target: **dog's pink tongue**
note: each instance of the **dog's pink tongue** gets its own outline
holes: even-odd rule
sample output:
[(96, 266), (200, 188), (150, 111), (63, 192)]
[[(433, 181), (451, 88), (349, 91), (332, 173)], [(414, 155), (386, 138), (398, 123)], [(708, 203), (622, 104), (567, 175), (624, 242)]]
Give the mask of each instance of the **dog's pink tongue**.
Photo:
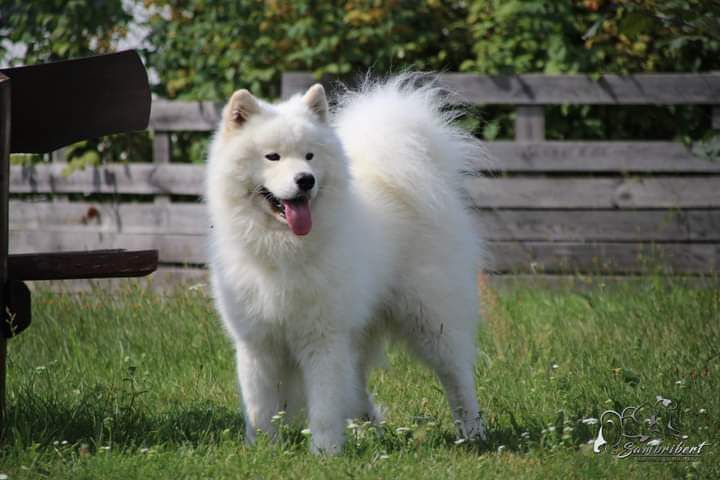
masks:
[(301, 236), (308, 234), (311, 230), (312, 224), (311, 214), (308, 200), (296, 201), (291, 201), (283, 200), (282, 202), (285, 209), (285, 213), (286, 219), (290, 227), (294, 234)]

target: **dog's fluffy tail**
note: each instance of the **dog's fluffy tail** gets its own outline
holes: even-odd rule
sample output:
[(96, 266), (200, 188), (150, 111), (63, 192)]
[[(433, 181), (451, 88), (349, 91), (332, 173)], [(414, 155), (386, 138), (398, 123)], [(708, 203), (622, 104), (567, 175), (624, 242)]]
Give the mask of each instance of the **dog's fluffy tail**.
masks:
[(351, 159), (353, 174), (388, 184), (388, 190), (402, 189), (404, 198), (417, 198), (424, 208), (447, 208), (448, 194), (456, 198), (460, 188), (460, 172), (471, 170), (489, 159), (484, 146), (470, 134), (455, 124), (460, 111), (452, 106), (453, 94), (438, 86), (435, 77), (426, 74), (406, 73), (381, 81), (366, 79), (359, 91), (347, 91), (339, 97), (335, 124), (343, 144)]

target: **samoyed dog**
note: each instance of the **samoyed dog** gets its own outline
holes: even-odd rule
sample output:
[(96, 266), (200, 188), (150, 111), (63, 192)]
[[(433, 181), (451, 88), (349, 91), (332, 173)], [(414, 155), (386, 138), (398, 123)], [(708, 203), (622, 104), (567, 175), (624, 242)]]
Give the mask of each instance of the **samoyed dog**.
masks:
[(274, 435), (273, 416), (280, 411), (307, 416), (314, 452), (337, 453), (342, 449), (347, 419), (367, 418), (378, 422), (381, 414), (367, 390), (368, 371), (383, 357), (385, 338), (400, 340), (435, 372), (443, 386), (461, 436), (470, 439), (485, 439), (485, 430), (476, 399), (474, 377), (476, 327), (479, 320), (476, 275), (481, 248), (461, 193), (459, 173), (471, 158), (485, 155), (481, 144), (453, 124), (453, 114), (448, 112), (445, 92), (425, 77), (407, 74), (379, 82), (369, 81), (358, 91), (341, 94), (336, 111), (330, 113), (324, 89), (320, 84), (282, 103), (270, 104), (241, 89), (229, 99), (209, 150), (206, 200), (211, 221), (210, 264), (214, 301), (234, 344), (248, 439), (251, 443), (259, 431)]

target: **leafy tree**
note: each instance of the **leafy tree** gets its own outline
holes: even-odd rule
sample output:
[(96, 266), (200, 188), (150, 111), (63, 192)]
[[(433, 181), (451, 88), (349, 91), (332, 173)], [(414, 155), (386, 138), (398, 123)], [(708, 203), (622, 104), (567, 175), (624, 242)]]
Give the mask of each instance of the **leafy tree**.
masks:
[[(246, 87), (269, 99), (279, 95), (280, 78), (283, 71), (309, 70), (317, 74), (343, 77), (372, 70), (381, 74), (406, 69), (495, 73), (618, 73), (720, 70), (720, 0), (573, 0), (559, 3), (540, 0), (313, 0), (240, 0), (219, 2), (207, 0), (0, 0), (0, 38), (29, 47), (18, 63), (31, 63), (112, 51), (126, 33), (131, 16), (122, 8), (142, 4), (149, 14), (143, 25), (148, 31), (144, 59), (158, 81), (152, 87), (161, 98), (224, 100), (235, 88)], [(546, 110), (548, 138), (618, 139), (623, 138), (673, 138), (696, 139), (710, 134), (709, 109), (702, 107), (628, 107), (551, 107)], [(145, 157), (149, 144), (130, 146), (119, 137), (112, 140), (100, 154), (98, 141), (75, 147), (74, 156), (99, 161), (100, 156), (115, 159)], [(483, 123), (469, 122), (477, 132), (489, 139), (512, 135), (512, 110), (496, 107), (482, 109)], [(179, 135), (174, 155), (201, 161), (203, 146), (197, 135)], [(0, 62), (7, 54), (0, 40)]]
[(225, 98), (241, 84), (264, 96), (278, 96), (279, 78), (283, 71), (310, 70), (317, 74), (344, 75), (369, 69), (382, 72), (405, 68), (457, 70), (470, 51), (470, 40), (465, 22), (467, 12), (464, 2), (416, 1), (401, 0), (383, 1), (268, 1), (248, 0), (233, 2), (213, 2), (209, 0), (188, 0), (180, 3), (169, 0), (146, 0), (151, 11), (148, 61), (160, 75), (159, 93), (170, 98)]
[[(116, 50), (118, 42), (127, 35), (128, 25), (132, 18), (124, 9), (122, 0), (0, 0), (0, 41), (0, 62), (8, 56), (8, 43), (24, 47), (23, 55), (19, 58), (8, 59), (5, 63), (32, 64), (112, 52)], [(104, 159), (120, 160), (130, 156), (147, 158), (149, 151), (148, 135), (118, 135), (105, 140), (93, 139), (76, 143), (67, 151), (70, 162), (69, 172), (76, 168), (98, 164)], [(13, 163), (38, 161), (38, 156), (24, 156), (14, 156)]]
[(14, 63), (32, 64), (109, 52), (114, 51), (118, 40), (126, 36), (128, 23), (131, 19), (130, 15), (123, 9), (122, 0), (97, 0), (91, 1), (73, 0), (0, 0), (0, 61), (7, 55), (7, 42), (23, 45), (26, 49), (22, 57)]
[(569, 2), (547, 2), (539, 0), (474, 0), (471, 5), (468, 20), (473, 37), (474, 56), (463, 63), (462, 70), (484, 73), (525, 73), (529, 72), (562, 73), (632, 73), (654, 71), (706, 71), (720, 68), (720, 1), (716, 0), (576, 0)]

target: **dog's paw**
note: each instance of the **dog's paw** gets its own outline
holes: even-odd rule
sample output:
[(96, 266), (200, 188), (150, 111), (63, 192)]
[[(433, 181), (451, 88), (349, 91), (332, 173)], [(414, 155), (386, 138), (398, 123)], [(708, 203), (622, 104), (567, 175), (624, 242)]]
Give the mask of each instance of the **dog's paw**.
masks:
[(370, 411), (366, 414), (365, 418), (373, 424), (378, 425), (383, 421), (387, 413), (387, 409), (383, 405), (375, 403), (371, 403), (369, 409)]
[(342, 450), (345, 439), (343, 434), (335, 431), (321, 431), (311, 431), (311, 443), (310, 450), (313, 454), (320, 455), (338, 455)]
[(481, 416), (475, 418), (464, 423), (456, 420), (456, 425), (458, 426), (460, 435), (464, 439), (472, 442), (487, 443), (487, 431), (485, 423)]

